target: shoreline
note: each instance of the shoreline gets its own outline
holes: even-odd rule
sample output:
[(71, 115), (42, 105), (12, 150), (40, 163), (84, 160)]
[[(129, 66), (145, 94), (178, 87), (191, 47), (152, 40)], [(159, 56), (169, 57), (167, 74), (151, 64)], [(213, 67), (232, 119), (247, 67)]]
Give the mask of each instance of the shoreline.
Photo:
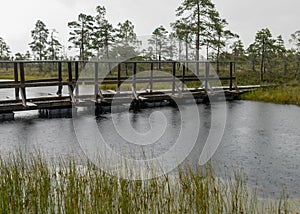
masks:
[(295, 105), (300, 107), (300, 84), (295, 84), (291, 85), (283, 85), (272, 88), (265, 88), (259, 89), (242, 94), (241, 97), (242, 100), (259, 101), (273, 103), (278, 104)]

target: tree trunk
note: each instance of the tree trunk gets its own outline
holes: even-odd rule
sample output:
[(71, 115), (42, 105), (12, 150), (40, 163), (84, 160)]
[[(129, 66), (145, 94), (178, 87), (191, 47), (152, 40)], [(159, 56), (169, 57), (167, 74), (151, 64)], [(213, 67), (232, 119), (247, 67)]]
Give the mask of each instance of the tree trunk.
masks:
[(198, 62), (200, 58), (200, 20), (201, 22), (200, 17), (200, 1), (198, 1), (197, 6), (197, 26), (196, 43), (196, 62), (197, 60), (196, 66), (196, 70), (198, 76), (199, 74), (199, 64)]
[(84, 43), (84, 34), (83, 29), (82, 27), (81, 38), (81, 45), (80, 50), (81, 48), (80, 58), (81, 60), (85, 60), (85, 56)]
[(185, 46), (186, 51), (185, 49), (186, 53), (186, 60), (185, 58), (186, 62), (185, 64), (186, 66), (186, 71), (190, 70), (189, 69), (188, 62), (189, 58), (188, 54), (189, 56), (189, 49), (188, 44), (189, 46), (188, 41), (188, 34), (186, 34), (186, 39), (185, 44), (186, 48)]
[(207, 43), (206, 48), (206, 58), (208, 62), (209, 59), (209, 43)]
[(159, 70), (161, 70), (161, 54), (159, 52), (159, 60), (158, 58), (159, 62)]
[(285, 76), (287, 73), (287, 60), (285, 54), (282, 58), (284, 63), (283, 68)]
[(256, 58), (252, 57), (252, 62), (251, 60), (252, 66), (252, 71), (255, 72), (256, 71), (255, 68), (255, 59)]
[(260, 81), (264, 81), (264, 65), (263, 54), (262, 56), (260, 68)]
[(179, 40), (178, 49), (178, 61), (179, 61), (178, 65), (178, 69), (180, 69), (181, 65), (181, 58), (182, 46), (182, 42), (183, 41)]
[(179, 50), (178, 53), (179, 51), (178, 56), (178, 60), (181, 61), (181, 57), (182, 47), (182, 41), (181, 40), (179, 41), (178, 50)]
[(265, 62), (264, 64), (265, 52), (265, 41), (263, 38), (263, 44), (261, 58), (260, 73), (260, 81), (264, 81), (264, 77), (265, 65), (264, 66)]
[(220, 50), (220, 44), (219, 46), (220, 42), (220, 35), (219, 38), (219, 43), (217, 47), (217, 55), (216, 59), (217, 67), (217, 74), (219, 74), (220, 70), (219, 62)]
[(129, 64), (125, 63), (125, 68), (126, 76), (128, 76), (128, 65)]
[[(109, 52), (108, 41), (106, 41), (106, 49), (105, 47), (106, 51), (106, 57), (108, 61), (109, 59)], [(109, 75), (110, 74), (112, 74), (111, 67), (110, 63), (108, 62)]]

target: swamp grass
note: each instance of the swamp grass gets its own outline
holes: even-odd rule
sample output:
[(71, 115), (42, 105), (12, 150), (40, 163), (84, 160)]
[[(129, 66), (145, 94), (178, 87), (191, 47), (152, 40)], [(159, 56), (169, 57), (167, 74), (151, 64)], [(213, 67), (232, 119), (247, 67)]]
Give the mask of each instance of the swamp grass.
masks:
[(55, 161), (47, 161), (40, 155), (30, 155), (26, 158), (21, 155), (15, 155), (8, 158), (0, 160), (0, 209), (2, 213), (252, 213), (297, 213), (297, 206), (300, 202), (291, 203), (285, 195), (276, 200), (258, 198), (255, 192), (249, 189), (246, 180), (242, 178), (241, 173), (236, 172), (234, 177), (225, 181), (215, 175), (210, 164), (204, 169), (193, 170), (187, 166), (183, 169), (179, 169), (175, 175), (165, 175), (155, 179), (140, 181), (131, 181), (111, 176), (98, 169), (88, 160), (84, 166), (79, 166), (74, 159), (70, 159)]
[(242, 99), (249, 100), (259, 101), (270, 102), (280, 104), (292, 104), (300, 106), (300, 83), (293, 83), (295, 84), (286, 85), (282, 85), (277, 87), (265, 88), (256, 90), (246, 93), (241, 96)]

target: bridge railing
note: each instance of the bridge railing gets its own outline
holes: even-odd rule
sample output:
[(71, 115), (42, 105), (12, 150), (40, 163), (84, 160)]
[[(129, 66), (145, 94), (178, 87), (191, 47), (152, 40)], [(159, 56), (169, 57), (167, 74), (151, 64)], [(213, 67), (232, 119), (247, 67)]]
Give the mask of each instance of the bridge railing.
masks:
[[(207, 62), (185, 61), (181, 62), (171, 61), (127, 61), (123, 62), (117, 61), (0, 61), (0, 78), (6, 81), (0, 81), (0, 89), (14, 89), (15, 101), (22, 100), (23, 105), (26, 105), (27, 96), (26, 95), (26, 88), (57, 86), (57, 96), (61, 98), (63, 87), (68, 87), (68, 91), (71, 97), (79, 95), (79, 84), (94, 85), (94, 95), (96, 99), (99, 95), (99, 89), (104, 86), (113, 85), (114, 90), (119, 94), (121, 85), (126, 81), (126, 84), (131, 84), (133, 89), (136, 90), (138, 84), (148, 84), (148, 88), (150, 93), (155, 89), (154, 84), (159, 83), (170, 83), (173, 95), (178, 88), (178, 81), (180, 81), (182, 91), (186, 85), (191, 85), (197, 88), (200, 86), (199, 82), (204, 83), (204, 89), (208, 90), (209, 86), (209, 82), (216, 81), (228, 82), (229, 91), (234, 89), (235, 76), (233, 76), (234, 70), (234, 62), (221, 62), (223, 72), (228, 75), (219, 77), (215, 75), (212, 75), (211, 71), (216, 63)], [(146, 71), (149, 73), (145, 76), (139, 76), (138, 73)], [(89, 75), (82, 75), (80, 74), (88, 69)], [(168, 73), (170, 75), (165, 75), (158, 72), (161, 71)], [(104, 67), (109, 72), (103, 72)]]

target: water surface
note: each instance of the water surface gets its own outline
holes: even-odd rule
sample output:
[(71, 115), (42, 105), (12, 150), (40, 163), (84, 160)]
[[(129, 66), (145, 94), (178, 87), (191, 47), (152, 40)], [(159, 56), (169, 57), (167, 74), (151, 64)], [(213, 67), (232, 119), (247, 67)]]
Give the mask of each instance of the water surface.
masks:
[[(283, 184), (291, 196), (300, 196), (300, 108), (292, 105), (279, 105), (267, 103), (246, 101), (228, 102), (226, 106), (227, 120), (225, 131), (221, 143), (212, 159), (215, 171), (223, 176), (232, 173), (234, 169), (241, 168), (248, 175), (249, 183), (253, 186), (258, 182), (260, 191), (265, 195), (280, 194)], [(37, 147), (50, 157), (67, 156), (71, 154), (82, 155), (82, 150), (76, 138), (73, 125), (73, 120), (69, 118), (47, 119), (38, 118), (37, 112), (18, 112), (14, 121), (0, 122), (0, 147), (1, 155), (5, 156), (17, 148), (27, 152), (33, 152)], [(177, 108), (169, 107), (144, 109), (137, 112), (127, 112), (115, 113), (121, 125), (124, 117), (129, 117), (132, 127), (141, 132), (147, 132), (150, 128), (150, 124), (154, 125), (162, 123), (160, 115), (149, 116), (154, 112), (158, 111), (164, 114), (167, 121), (167, 128), (163, 135), (154, 145), (150, 145), (149, 149), (144, 151), (151, 151), (151, 155), (157, 156), (165, 152), (177, 140), (182, 124), (180, 114)], [(140, 149), (130, 145), (115, 131), (110, 114), (104, 114), (96, 118), (99, 129), (106, 140), (119, 152)], [(211, 108), (219, 108), (218, 103), (211, 105), (198, 105), (201, 124), (199, 135), (195, 148), (187, 159), (193, 164), (197, 164), (201, 150), (205, 142), (210, 128)], [(188, 105), (182, 109), (191, 115), (190, 122), (194, 121)]]

